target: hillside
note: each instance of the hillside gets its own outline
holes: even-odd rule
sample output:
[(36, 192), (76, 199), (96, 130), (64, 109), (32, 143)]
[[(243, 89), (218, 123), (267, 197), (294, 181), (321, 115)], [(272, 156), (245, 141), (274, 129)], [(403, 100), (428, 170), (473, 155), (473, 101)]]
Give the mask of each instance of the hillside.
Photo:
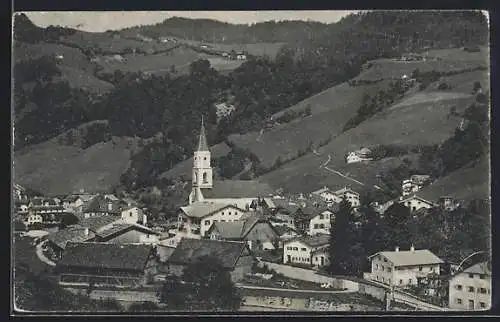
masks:
[[(469, 53), (458, 49), (432, 50), (433, 55), (447, 58), (446, 64), (442, 66), (434, 66), (427, 61), (412, 64), (401, 62), (394, 62), (390, 59), (382, 59), (371, 62), (371, 66), (362, 72), (353, 80), (371, 80), (373, 84), (352, 86), (346, 83), (332, 87), (301, 102), (296, 105), (274, 114), (272, 118), (277, 119), (287, 113), (304, 111), (309, 105), (311, 112), (311, 116), (297, 119), (286, 124), (282, 124), (267, 130), (261, 135), (257, 132), (253, 132), (242, 135), (236, 134), (230, 136), (229, 140), (240, 147), (246, 147), (257, 156), (265, 167), (272, 165), (278, 157), (283, 161), (288, 160), (296, 156), (299, 150), (305, 151), (311, 143), (316, 147), (331, 136), (335, 136), (341, 133), (343, 127), (350, 118), (354, 116), (362, 101), (364, 95), (375, 95), (378, 91), (386, 89), (391, 79), (400, 79), (406, 72), (409, 76), (416, 67), (422, 71), (449, 71), (449, 67), (453, 67), (460, 71), (469, 68), (488, 67), (487, 57), (484, 51), (480, 53)], [(474, 77), (486, 85), (485, 78), (487, 71), (473, 71), (451, 76), (443, 77), (443, 81), (450, 81), (455, 88), (460, 84), (463, 88), (453, 89), (445, 92), (435, 89), (412, 95), (407, 100), (403, 98), (401, 104), (431, 103), (432, 102), (468, 98), (472, 87), (470, 83)], [(365, 144), (373, 144), (377, 142), (366, 142)], [(468, 92), (464, 93), (469, 85)]]
[[(367, 120), (356, 127), (341, 134), (334, 138), (325, 146), (321, 150), (323, 157), (321, 162), (312, 153), (285, 164), (279, 169), (262, 176), (261, 180), (270, 184), (274, 187), (286, 187), (294, 190), (303, 189), (303, 174), (310, 173), (311, 190), (318, 189), (324, 185), (341, 186), (345, 185), (346, 179), (334, 174), (327, 175), (323, 169), (318, 169), (318, 165), (326, 160), (329, 153), (331, 157), (328, 167), (334, 170), (350, 172), (351, 167), (355, 168), (362, 167), (367, 171), (354, 173), (351, 177), (363, 182), (367, 181), (377, 183), (376, 176), (380, 171), (378, 162), (367, 166), (363, 164), (346, 164), (344, 157), (348, 152), (364, 147), (372, 147), (376, 145), (391, 145), (410, 146), (439, 144), (453, 135), (456, 127), (460, 124), (461, 118), (449, 116), (450, 107), (455, 106), (459, 112), (463, 112), (468, 105), (474, 101), (474, 97), (463, 97), (464, 94), (457, 94), (460, 98), (436, 100), (421, 103), (417, 100), (412, 103), (412, 95), (407, 99), (409, 103), (401, 102)], [(421, 92), (414, 95), (422, 96)]]
[[(59, 195), (78, 191), (83, 188), (88, 191), (99, 191), (106, 192), (120, 184), (120, 175), (128, 168), (130, 158), (137, 150), (137, 143), (135, 139), (122, 137), (112, 137), (109, 141), (96, 143), (85, 149), (80, 146), (81, 139), (75, 133), (73, 144), (69, 145), (66, 141), (68, 134), (67, 132), (48, 141), (16, 151), (14, 158), (14, 180), (18, 183), (36, 190), (48, 195)], [(80, 126), (76, 129), (76, 133), (83, 131), (94, 122)]]
[(472, 163), (457, 170), (444, 177), (437, 180), (417, 193), (417, 195), (425, 199), (436, 201), (443, 196), (453, 196), (453, 197), (467, 202), (476, 199), (491, 200), (490, 179), (490, 154), (478, 160), (473, 162)]

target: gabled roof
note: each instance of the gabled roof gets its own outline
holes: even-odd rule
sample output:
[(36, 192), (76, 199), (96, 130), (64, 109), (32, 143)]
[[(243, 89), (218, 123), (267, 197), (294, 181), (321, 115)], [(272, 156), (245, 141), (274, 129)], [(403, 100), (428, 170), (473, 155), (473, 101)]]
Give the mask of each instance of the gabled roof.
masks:
[(228, 208), (232, 208), (240, 210), (241, 212), (245, 212), (245, 211), (235, 206), (225, 204), (202, 201), (203, 202), (195, 202), (190, 205), (186, 206), (180, 208), (187, 216), (197, 218), (202, 218), (210, 215), (218, 211)]
[(263, 183), (255, 180), (221, 180), (219, 181), (213, 181), (213, 188), (202, 188), (201, 190), (203, 195), (205, 199), (232, 198), (255, 198), (269, 196), (273, 194), (273, 190), (267, 183)]
[(343, 188), (334, 192), (334, 194), (338, 195), (342, 195), (347, 192), (352, 193), (358, 196), (359, 196), (359, 193), (355, 191), (350, 188), (346, 187)]
[(332, 213), (335, 211), (329, 207), (325, 205), (320, 205), (316, 206), (310, 205), (305, 206), (307, 207), (302, 207), (297, 209), (296, 213), (301, 212), (302, 212), (301, 218), (305, 220), (310, 220), (315, 217), (325, 212), (326, 211), (328, 211)]
[(416, 195), (413, 195), (398, 201), (399, 203), (403, 203), (410, 200), (415, 199), (416, 199), (425, 203), (433, 205), (435, 204), (434, 202), (427, 200)]
[(371, 258), (377, 255), (381, 255), (385, 257), (395, 265), (393, 266), (413, 266), (435, 264), (440, 264), (445, 262), (430, 251), (426, 249), (425, 250), (403, 251), (387, 251), (379, 252), (368, 257)]
[(182, 238), (168, 260), (170, 263), (182, 265), (193, 263), (205, 256), (215, 257), (225, 268), (230, 269), (234, 268), (238, 260), (245, 250), (249, 251), (246, 242), (226, 241), (203, 239), (194, 239)]
[(218, 222), (214, 223), (210, 230), (217, 230), (221, 237), (221, 238), (226, 239), (240, 240), (244, 239), (247, 235), (257, 223), (262, 222), (266, 222), (266, 220), (263, 216), (257, 215), (252, 215), (244, 220), (240, 220), (232, 222)]
[(486, 262), (481, 262), (476, 264), (469, 267), (463, 271), (464, 273), (481, 274), (491, 276), (491, 268), (488, 264), (488, 262), (484, 261)]
[(101, 238), (107, 238), (114, 235), (119, 235), (126, 232), (133, 230), (140, 231), (149, 234), (159, 235), (161, 234), (152, 230), (147, 227), (141, 225), (130, 223), (119, 222), (96, 232), (96, 235)]
[(120, 269), (131, 270), (143, 270), (152, 252), (153, 248), (149, 245), (129, 244), (97, 243), (68, 243), (62, 258), (57, 265), (59, 267), (67, 266), (72, 267)]
[(319, 235), (309, 236), (303, 236), (291, 239), (287, 243), (298, 241), (307, 245), (313, 248), (330, 245), (329, 244), (330, 238), (330, 235), (326, 234), (317, 234)]
[(48, 235), (47, 239), (59, 247), (59, 248), (64, 249), (67, 247), (67, 243), (74, 242), (84, 242), (90, 240), (95, 237), (95, 232), (89, 231), (87, 235), (84, 227), (76, 226), (70, 226), (68, 227)]
[(312, 194), (317, 195), (319, 195), (326, 192), (332, 192), (329, 188), (325, 186), (325, 187), (322, 188), (318, 190), (312, 192)]
[[(108, 200), (103, 196), (99, 195), (89, 201), (84, 207), (83, 213), (84, 212), (118, 212), (119, 210), (118, 204), (116, 201)], [(108, 205), (110, 202), (112, 206), (111, 210), (108, 209)]]
[(79, 225), (83, 227), (86, 227), (95, 232), (98, 232), (114, 223), (121, 223), (123, 222), (121, 218), (122, 217), (108, 216), (104, 215), (102, 216), (97, 216), (86, 218), (80, 220)]

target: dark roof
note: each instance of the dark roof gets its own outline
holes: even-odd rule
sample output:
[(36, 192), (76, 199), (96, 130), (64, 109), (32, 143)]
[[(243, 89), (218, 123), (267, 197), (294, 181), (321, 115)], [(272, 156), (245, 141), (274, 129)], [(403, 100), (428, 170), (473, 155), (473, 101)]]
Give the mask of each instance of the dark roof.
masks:
[(335, 210), (325, 205), (314, 206), (312, 205), (306, 205), (306, 207), (302, 207), (297, 209), (297, 212), (302, 212), (302, 219), (306, 219), (309, 220), (326, 211), (333, 213)]
[(113, 235), (118, 235), (116, 234), (124, 233), (131, 230), (135, 230), (145, 232), (149, 234), (151, 234), (160, 235), (160, 234), (144, 226), (139, 225), (130, 223), (116, 223), (109, 227), (96, 233), (96, 235), (102, 238), (107, 238)]
[[(116, 213), (120, 211), (119, 210), (118, 202), (110, 200), (101, 195), (99, 195), (88, 202), (85, 206), (83, 212), (112, 212)], [(110, 202), (112, 206), (111, 210), (108, 209), (108, 205)]]
[(96, 236), (92, 231), (89, 231), (87, 236), (84, 227), (76, 226), (70, 226), (66, 228), (54, 233), (48, 235), (47, 239), (59, 247), (59, 248), (64, 249), (67, 247), (67, 243), (74, 242), (84, 242), (90, 240)]
[(268, 196), (273, 194), (273, 190), (268, 184), (264, 183), (254, 180), (222, 180), (220, 181), (213, 181), (213, 188), (207, 188), (201, 189), (204, 198), (214, 199), (215, 198), (254, 198)]
[(96, 243), (68, 243), (65, 251), (57, 266), (83, 267), (115, 269), (138, 270), (143, 270), (153, 250), (152, 246), (140, 244), (128, 244)]
[(88, 218), (82, 219), (79, 223), (80, 226), (89, 228), (91, 230), (95, 232), (99, 231), (106, 226), (111, 225), (111, 224), (116, 222), (117, 223), (122, 221), (121, 217), (109, 216), (103, 215), (105, 216), (96, 216)]
[(236, 266), (237, 261), (247, 247), (246, 242), (224, 241), (205, 239), (194, 239), (182, 238), (173, 252), (168, 261), (174, 264), (186, 265), (195, 262), (205, 256), (210, 256), (215, 258), (220, 262), (222, 266), (228, 269), (232, 269)]
[(197, 149), (197, 151), (209, 151), (209, 150), (205, 133), (205, 129), (203, 121), (203, 118), (202, 120), (201, 127), (200, 131), (198, 144)]
[(210, 230), (217, 229), (222, 239), (243, 239), (252, 229), (258, 222), (267, 221), (262, 216), (258, 215), (251, 215), (245, 220), (239, 220), (231, 222), (218, 222), (214, 223)]
[(292, 239), (288, 242), (297, 241), (299, 241), (307, 245), (312, 247), (316, 247), (325, 245), (325, 246), (329, 244), (330, 239), (330, 235), (326, 234), (317, 234), (319, 235), (311, 236), (304, 236)]
[(491, 268), (488, 262), (486, 260), (485, 262), (481, 262), (469, 267), (462, 272), (467, 273), (482, 274), (486, 275), (491, 276)]

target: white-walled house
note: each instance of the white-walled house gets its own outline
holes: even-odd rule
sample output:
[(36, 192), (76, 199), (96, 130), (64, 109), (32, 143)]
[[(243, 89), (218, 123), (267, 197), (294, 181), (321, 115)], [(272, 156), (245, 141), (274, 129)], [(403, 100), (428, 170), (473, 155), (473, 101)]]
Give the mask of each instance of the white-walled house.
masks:
[(408, 208), (413, 212), (423, 208), (429, 209), (435, 206), (434, 202), (429, 201), (415, 195), (412, 196), (407, 198), (402, 199), (398, 202)]
[(326, 186), (318, 190), (312, 192), (312, 195), (315, 195), (320, 197), (326, 202), (333, 202), (336, 198), (336, 196), (334, 192), (327, 187)]
[(43, 222), (43, 218), (41, 214), (38, 214), (32, 213), (28, 215), (25, 220), (25, 224), (29, 225), (37, 223), (41, 223)]
[(291, 263), (322, 267), (329, 264), (328, 250), (330, 237), (329, 235), (316, 235), (314, 236), (300, 237), (289, 240), (284, 243), (283, 262), (284, 264)]
[(340, 203), (343, 198), (350, 202), (352, 207), (358, 207), (360, 204), (360, 194), (352, 189), (347, 187), (334, 191), (327, 187), (324, 187), (311, 193), (314, 196), (318, 196), (324, 201), (328, 203)]
[(452, 309), (461, 311), (468, 310), (489, 310), (491, 307), (491, 301), (492, 297), (491, 293), (492, 289), (491, 276), (491, 268), (489, 262), (481, 262), (455, 274), (449, 279), (449, 308)]
[(361, 148), (360, 150), (354, 151), (349, 152), (346, 157), (346, 161), (348, 164), (351, 163), (355, 163), (363, 161), (370, 161), (374, 159), (371, 156), (372, 152), (370, 149), (366, 148)]
[(128, 207), (122, 210), (121, 213), (121, 217), (125, 222), (130, 223), (139, 223), (146, 224), (147, 222), (146, 216), (143, 211), (143, 210), (135, 206), (131, 207)]
[(178, 232), (186, 232), (203, 237), (215, 221), (216, 222), (231, 222), (239, 220), (247, 211), (232, 205), (221, 204), (209, 202), (196, 202), (184, 207), (181, 207), (178, 218)]
[(406, 179), (402, 181), (402, 194), (403, 196), (407, 196), (412, 194), (418, 191), (424, 187), (429, 181), (431, 176), (427, 175), (413, 175), (408, 179)]
[(418, 278), (426, 277), (430, 274), (440, 274), (440, 267), (445, 262), (428, 250), (415, 250), (413, 246), (407, 251), (401, 251), (397, 247), (395, 251), (387, 251), (379, 252), (370, 256), (371, 266), (371, 272), (363, 274), (365, 279), (371, 280), (396, 287), (404, 288), (410, 285), (418, 285)]

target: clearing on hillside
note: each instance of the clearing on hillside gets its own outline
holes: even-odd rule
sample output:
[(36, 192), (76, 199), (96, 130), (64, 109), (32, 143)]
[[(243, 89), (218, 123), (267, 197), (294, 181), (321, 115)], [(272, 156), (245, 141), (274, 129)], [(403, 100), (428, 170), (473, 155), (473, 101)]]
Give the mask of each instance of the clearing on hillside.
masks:
[[(344, 157), (348, 152), (356, 150), (363, 146), (369, 147), (381, 144), (406, 146), (417, 145), (427, 145), (438, 144), (452, 136), (456, 128), (460, 124), (461, 118), (449, 115), (450, 107), (455, 106), (458, 113), (462, 112), (470, 103), (474, 101), (474, 97), (458, 99), (445, 100), (402, 106), (386, 110), (363, 122), (356, 127), (337, 136), (327, 145), (323, 147), (323, 159), (319, 162), (317, 156), (309, 154), (285, 164), (280, 168), (261, 177), (261, 181), (266, 182), (275, 187), (286, 187), (292, 189), (299, 181), (302, 187), (310, 182), (313, 189), (318, 189), (323, 186), (321, 176), (325, 177), (324, 169), (319, 169), (319, 165), (327, 159), (327, 154), (332, 155), (328, 167), (334, 170), (343, 169), (346, 165)], [(345, 185), (346, 179), (336, 175), (327, 183), (333, 185)], [(363, 182), (368, 181), (376, 182), (376, 171), (371, 179), (367, 174), (354, 178)], [(310, 180), (304, 180), (306, 175), (310, 175)], [(363, 167), (363, 162), (358, 165)], [(295, 190), (301, 188), (296, 186)]]
[[(284, 161), (296, 157), (299, 150), (305, 151), (311, 142), (316, 146), (339, 134), (348, 120), (355, 115), (357, 110), (361, 104), (364, 93), (372, 94), (387, 87), (390, 82), (381, 82), (376, 84), (355, 86), (351, 86), (345, 83), (333, 87), (309, 98), (287, 109), (296, 112), (300, 111), (310, 106), (312, 115), (307, 117), (300, 117), (288, 123), (278, 125), (269, 131), (265, 131), (260, 138), (258, 132), (252, 132), (242, 135), (234, 134), (229, 137), (229, 141), (242, 148), (250, 149), (261, 161), (265, 167), (271, 166), (278, 156)], [(285, 111), (275, 114), (277, 117)]]

